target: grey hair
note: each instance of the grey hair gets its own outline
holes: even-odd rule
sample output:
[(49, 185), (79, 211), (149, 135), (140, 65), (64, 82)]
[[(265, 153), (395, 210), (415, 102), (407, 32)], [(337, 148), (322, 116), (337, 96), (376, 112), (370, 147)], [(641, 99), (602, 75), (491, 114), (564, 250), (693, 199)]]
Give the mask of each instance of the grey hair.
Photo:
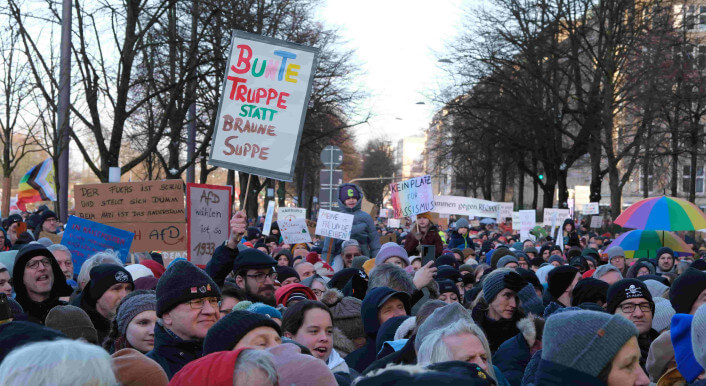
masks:
[(622, 279), (623, 277), (622, 272), (615, 266), (611, 264), (604, 264), (604, 265), (597, 267), (595, 272), (594, 272), (592, 276), (593, 278), (598, 279), (608, 273), (612, 271), (614, 271), (620, 274), (620, 278)]
[(78, 284), (81, 290), (83, 289), (90, 279), (90, 270), (94, 267), (101, 264), (112, 264), (121, 266), (125, 266), (119, 258), (119, 252), (107, 248), (105, 251), (98, 252), (86, 260), (82, 265), (79, 274), (77, 278)]
[(3, 385), (16, 385), (20, 386), (29, 385), (52, 384), (70, 385), (75, 384), (118, 385), (112, 368), (110, 355), (99, 346), (83, 342), (66, 339), (54, 340), (56, 341), (30, 343), (14, 350), (7, 355), (0, 365), (0, 377)]
[(69, 257), (72, 257), (72, 255), (69, 249), (65, 246), (61, 244), (51, 244), (47, 249), (51, 252), (53, 253), (55, 251), (60, 251), (68, 253)]
[(247, 349), (242, 351), (238, 356), (234, 368), (234, 380), (237, 380), (238, 375), (248, 377), (256, 370), (260, 370), (264, 372), (269, 382), (273, 385), (277, 385), (279, 381), (277, 371), (274, 364), (274, 358), (271, 353), (263, 350)]
[(475, 324), (470, 323), (464, 320), (459, 320), (425, 337), (419, 349), (417, 357), (420, 365), (426, 365), (454, 360), (453, 355), (442, 338), (468, 333), (475, 336), (479, 339), (487, 357), (488, 367), (487, 372), (495, 379), (496, 377), (494, 373), (490, 350), (488, 342), (481, 328)]
[(393, 264), (382, 264), (377, 266), (370, 272), (368, 288), (370, 289), (378, 287), (388, 287), (392, 289), (410, 294), (414, 292), (416, 288), (414, 285), (412, 277), (403, 269)]

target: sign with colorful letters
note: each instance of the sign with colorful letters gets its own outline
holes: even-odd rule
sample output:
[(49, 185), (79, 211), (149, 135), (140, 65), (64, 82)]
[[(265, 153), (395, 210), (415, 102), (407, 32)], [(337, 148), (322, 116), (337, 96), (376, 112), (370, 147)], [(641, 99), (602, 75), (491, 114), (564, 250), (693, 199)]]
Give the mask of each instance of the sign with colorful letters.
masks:
[(393, 218), (399, 218), (409, 216), (413, 216), (422, 213), (434, 211), (434, 198), (432, 190), (432, 182), (430, 174), (425, 176), (417, 177), (404, 181), (392, 183), (389, 185), (394, 214)]

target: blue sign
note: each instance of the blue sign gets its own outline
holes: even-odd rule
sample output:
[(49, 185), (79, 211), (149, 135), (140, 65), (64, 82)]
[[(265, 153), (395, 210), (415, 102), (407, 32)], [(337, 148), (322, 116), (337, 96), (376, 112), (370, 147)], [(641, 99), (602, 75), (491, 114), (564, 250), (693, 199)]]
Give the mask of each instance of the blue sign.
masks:
[(120, 259), (125, 262), (130, 250), (131, 245), (134, 237), (134, 233), (99, 223), (74, 216), (70, 216), (65, 228), (62, 239), (61, 244), (67, 247), (71, 252), (74, 265), (74, 273), (78, 274), (83, 263), (89, 258), (96, 253), (111, 249), (119, 253)]

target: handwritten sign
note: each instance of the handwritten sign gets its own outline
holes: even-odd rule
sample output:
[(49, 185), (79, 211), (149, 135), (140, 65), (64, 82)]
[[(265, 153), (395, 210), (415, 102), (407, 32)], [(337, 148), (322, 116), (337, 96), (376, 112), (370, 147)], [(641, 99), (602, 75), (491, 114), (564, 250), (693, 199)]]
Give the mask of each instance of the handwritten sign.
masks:
[(239, 31), (233, 31), (228, 59), (212, 142), (209, 164), (288, 181), (292, 179), (317, 61), (318, 49), (271, 38)]
[(426, 175), (399, 182), (389, 184), (392, 206), (393, 204), (394, 218), (399, 218), (407, 216), (413, 216), (421, 213), (434, 211), (434, 198), (432, 190), (432, 181), (430, 175)]
[(273, 215), (274, 214), (275, 202), (273, 201), (269, 201), (266, 213), (265, 220), (262, 233), (267, 236), (269, 236), (271, 228)]
[(293, 219), (295, 220), (279, 222), (278, 223), (284, 242), (291, 245), (298, 243), (307, 243), (311, 242), (311, 236), (308, 229), (307, 222), (305, 219)]
[(597, 215), (595, 215), (591, 217), (590, 229), (591, 228), (595, 228), (593, 229), (601, 228), (603, 225), (603, 216)]
[(499, 204), (499, 212), (497, 218), (499, 221), (497, 222), (504, 222), (507, 218), (511, 218), (513, 213), (514, 203), (510, 202), (502, 202), (497, 204)]
[(354, 215), (323, 209), (319, 209), (318, 218), (315, 233), (317, 235), (344, 240), (349, 240), (354, 218)]
[(520, 221), (519, 211), (513, 211), (512, 214), (512, 229), (515, 231), (519, 231)]
[(545, 226), (551, 226), (554, 214), (556, 214), (556, 222), (555, 220), (556, 226), (561, 227), (565, 219), (570, 218), (570, 213), (569, 209), (545, 208), (543, 214), (543, 222)]
[(388, 227), (391, 228), (399, 228), (401, 224), (400, 220), (398, 219), (388, 219)]
[(536, 210), (519, 210), (519, 217), (520, 227), (519, 225), (520, 233), (520, 239), (525, 240), (529, 239), (529, 233), (531, 229), (535, 227), (536, 221)]
[(488, 217), (497, 218), (500, 208), (500, 203), (489, 201), (466, 197), (454, 196), (434, 196), (434, 212), (442, 214), (452, 214), (473, 217)]
[(384, 208), (380, 208), (378, 217), (381, 218), (386, 218), (390, 217), (391, 211), (388, 209)]
[(278, 215), (277, 214), (278, 223), (284, 221), (291, 221), (295, 219), (306, 219), (306, 208), (284, 207), (278, 207), (277, 211)]
[(187, 210), (188, 238), (187, 259), (196, 265), (205, 266), (212, 257), (216, 247), (228, 239), (230, 231), (229, 221), (231, 217), (231, 194), (232, 188), (228, 186), (223, 186), (187, 183)]
[(590, 215), (599, 214), (599, 203), (597, 202), (592, 202), (590, 203), (584, 204), (583, 209), (583, 214), (586, 215)]
[(78, 274), (83, 263), (95, 253), (104, 251), (107, 249), (112, 249), (118, 252), (122, 261), (125, 262), (130, 250), (134, 234), (120, 229), (74, 216), (70, 216), (66, 225), (61, 244), (67, 247), (71, 252), (74, 265), (74, 273)]

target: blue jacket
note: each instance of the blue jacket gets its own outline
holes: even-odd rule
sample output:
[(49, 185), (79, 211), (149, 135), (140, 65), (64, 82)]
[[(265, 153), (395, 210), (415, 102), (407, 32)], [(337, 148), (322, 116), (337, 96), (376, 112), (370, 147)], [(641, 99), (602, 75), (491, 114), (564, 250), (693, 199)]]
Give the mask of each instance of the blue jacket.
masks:
[(564, 386), (568, 385), (583, 386), (603, 386), (606, 384), (597, 378), (590, 375), (556, 363), (544, 360), (540, 360), (534, 384), (545, 386)]
[(535, 385), (535, 379), (541, 358), (542, 350), (540, 349), (533, 355), (530, 360), (525, 369), (521, 384), (522, 386), (531, 385)]
[(521, 333), (501, 344), (499, 348), (493, 356), (495, 366), (497, 366), (506, 378), (510, 385), (521, 385), (525, 369), (531, 358), (530, 348), (522, 333)]
[(155, 337), (154, 338), (154, 349), (145, 355), (156, 361), (163, 369), (166, 373), (169, 379), (170, 379), (187, 364), (194, 360), (201, 358), (203, 354), (203, 346), (202, 342), (192, 341), (184, 341), (166, 330), (163, 326), (156, 324), (154, 328)]
[[(353, 225), (351, 231), (351, 238), (357, 240), (364, 255), (374, 259), (381, 247), (379, 237), (372, 217), (361, 209), (363, 194), (362, 190), (355, 184), (346, 183), (339, 186), (339, 191), (346, 189), (355, 189), (359, 194), (360, 198), (357, 203), (353, 208), (348, 208), (339, 197), (338, 202), (339, 206), (338, 211), (344, 213), (354, 215)], [(327, 262), (332, 261), (333, 257), (340, 254), (341, 250), (342, 240), (325, 238), (322, 253), (322, 260)], [(334, 243), (331, 247), (330, 260), (329, 257), (329, 243)]]
[(448, 244), (448, 249), (458, 248), (461, 249), (470, 248), (474, 248), (474, 245), (472, 241), (468, 236), (468, 232), (465, 236), (460, 235), (457, 231), (453, 231), (450, 237)]

